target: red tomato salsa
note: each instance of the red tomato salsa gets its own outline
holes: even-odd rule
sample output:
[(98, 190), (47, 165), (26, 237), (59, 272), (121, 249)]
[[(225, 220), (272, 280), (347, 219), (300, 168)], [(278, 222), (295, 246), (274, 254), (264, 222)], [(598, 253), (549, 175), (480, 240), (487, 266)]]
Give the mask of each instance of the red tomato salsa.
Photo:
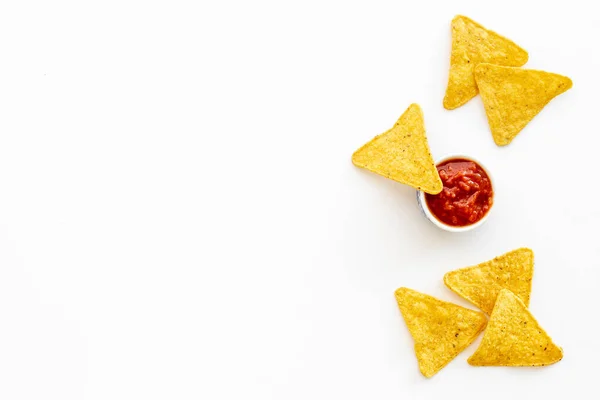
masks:
[(436, 195), (426, 194), (426, 203), (433, 215), (442, 222), (448, 225), (460, 227), (470, 225), (475, 223), (485, 216), (493, 204), (493, 192), (491, 182), (485, 171), (474, 161), (463, 159), (451, 159), (441, 163), (436, 167), (443, 183), (443, 191)]

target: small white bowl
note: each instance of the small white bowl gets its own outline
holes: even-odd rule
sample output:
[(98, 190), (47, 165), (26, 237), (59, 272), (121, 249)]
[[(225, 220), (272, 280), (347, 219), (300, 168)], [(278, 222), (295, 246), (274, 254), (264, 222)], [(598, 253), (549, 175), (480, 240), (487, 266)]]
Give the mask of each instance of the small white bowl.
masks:
[(472, 157), (461, 155), (448, 155), (436, 161), (436, 166), (450, 159), (463, 159), (475, 162), (484, 170), (488, 177), (493, 191), (494, 201), (492, 205), (485, 215), (480, 220), (473, 224), (461, 227), (448, 225), (437, 219), (430, 210), (426, 202), (425, 196), (425, 192), (418, 190), (417, 193), (417, 200), (422, 212), (428, 220), (438, 227), (446, 231), (453, 232), (464, 232), (473, 230), (482, 225), (488, 218), (495, 204), (495, 188), (492, 176), (487, 168), (478, 160)]

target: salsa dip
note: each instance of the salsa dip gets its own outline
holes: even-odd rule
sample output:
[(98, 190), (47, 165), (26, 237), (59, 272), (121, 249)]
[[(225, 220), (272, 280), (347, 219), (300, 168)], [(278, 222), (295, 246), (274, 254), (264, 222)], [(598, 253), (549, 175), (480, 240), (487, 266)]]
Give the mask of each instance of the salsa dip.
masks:
[(481, 163), (470, 157), (464, 156), (448, 156), (437, 162), (436, 167), (443, 184), (443, 190), (437, 195), (427, 194), (421, 191), (418, 192), (418, 201), (426, 217), (437, 226), (448, 231), (462, 231), (474, 229), (485, 221), (494, 203), (494, 191), (491, 176)]

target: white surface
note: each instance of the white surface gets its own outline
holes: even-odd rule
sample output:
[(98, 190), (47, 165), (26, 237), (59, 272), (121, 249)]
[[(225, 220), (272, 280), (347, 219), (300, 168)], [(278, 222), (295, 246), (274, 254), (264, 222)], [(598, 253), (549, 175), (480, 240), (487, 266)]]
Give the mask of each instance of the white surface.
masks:
[[(587, 1), (543, 2), (424, 1), (346, 2), (340, 1), (166, 2), (118, 1), (95, 2), (41, 1), (4, 2), (0, 8), (0, 396), (5, 399), (444, 399), (516, 398), (596, 392), (599, 261), (598, 233), (600, 188), (597, 171), (600, 18)], [(563, 362), (545, 369), (472, 368), (465, 361), (476, 347), (470, 347), (430, 381), (419, 375), (410, 339), (394, 300), (393, 291), (403, 285), (465, 305), (441, 284), (444, 272), (482, 261), (519, 246), (530, 246), (537, 253), (531, 310), (566, 353)], [(352, 167), (349, 156), (358, 146), (390, 127), (412, 101), (423, 106), (433, 156), (459, 152), (480, 158), (496, 177), (497, 199), (493, 215), (481, 229), (461, 236), (442, 232), (419, 214), (413, 190)], [(479, 97), (452, 113), (441, 108), (449, 64), (451, 17), (460, 12), (511, 38), (531, 52), (528, 66), (567, 74), (575, 87), (552, 102), (507, 149), (494, 146)]]

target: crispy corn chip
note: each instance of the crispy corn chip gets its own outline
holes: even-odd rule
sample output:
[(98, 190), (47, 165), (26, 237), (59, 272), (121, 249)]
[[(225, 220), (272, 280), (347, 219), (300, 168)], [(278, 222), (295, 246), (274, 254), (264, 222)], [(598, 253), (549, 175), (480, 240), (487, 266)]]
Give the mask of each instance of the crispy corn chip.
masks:
[(555, 363), (561, 360), (563, 356), (563, 352), (561, 348), (554, 344), (552, 340), (542, 328), (528, 310), (525, 305), (517, 296), (507, 289), (503, 289), (499, 294), (486, 331), (479, 347), (473, 355), (468, 359), (468, 363), (475, 366), (543, 366)]
[(503, 288), (508, 289), (520, 297), (526, 306), (529, 304), (534, 262), (534, 255), (532, 250), (527, 248), (521, 248), (509, 252), (493, 259), (471, 267), (464, 268), (449, 272), (444, 277), (444, 282), (447, 287), (482, 310), (489, 315), (492, 311), (498, 295)]
[(414, 347), (420, 370), (425, 377), (432, 377), (453, 359), (471, 343), (486, 326), (487, 320), (483, 313), (471, 310), (415, 291), (407, 288), (400, 288), (394, 292), (401, 312), (415, 343)]
[(398, 182), (412, 186), (427, 193), (434, 194), (441, 192), (443, 185), (430, 152), (426, 135), (422, 110), (417, 104), (412, 104), (398, 120), (392, 128), (364, 145), (353, 154), (352, 161), (356, 166), (366, 169)]
[(517, 135), (553, 98), (563, 93), (572, 87), (572, 81), (568, 77), (548, 72), (500, 66), (488, 64), (480, 64), (475, 70), (475, 78), (480, 91), (490, 127), (495, 143), (500, 146), (508, 145)]
[(446, 109), (450, 110), (460, 107), (477, 95), (478, 89), (473, 74), (473, 69), (480, 63), (490, 63), (509, 66), (523, 66), (529, 58), (527, 52), (511, 41), (484, 27), (464, 16), (456, 16), (452, 21), (452, 46), (448, 84), (443, 104)]

